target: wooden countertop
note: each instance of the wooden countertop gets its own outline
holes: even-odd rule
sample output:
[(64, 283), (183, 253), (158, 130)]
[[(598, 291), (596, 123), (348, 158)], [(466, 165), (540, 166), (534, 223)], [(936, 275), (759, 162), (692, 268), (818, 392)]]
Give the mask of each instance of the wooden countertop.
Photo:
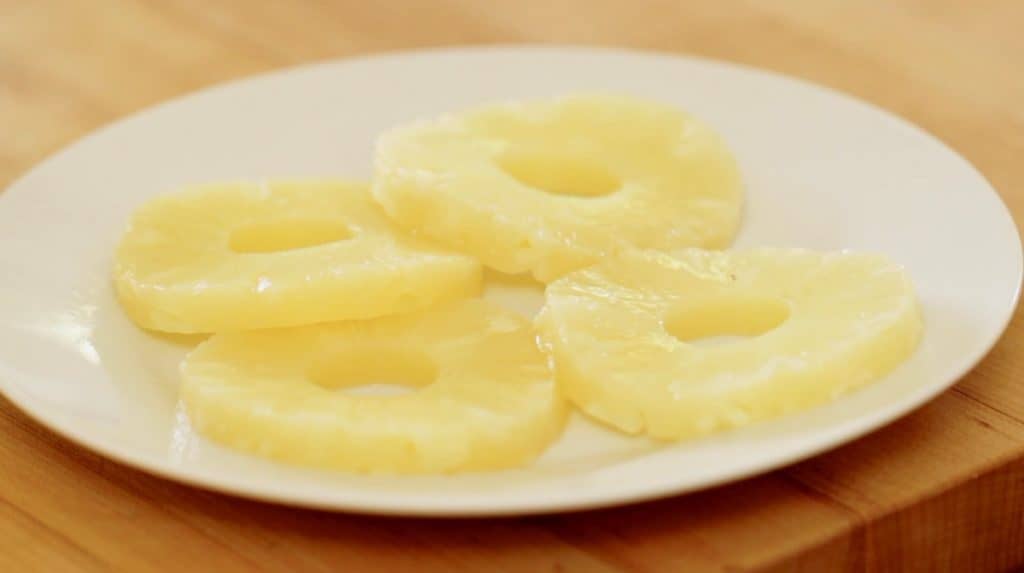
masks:
[[(233, 571), (598, 571), (881, 570), (960, 571), (1002, 570), (1024, 564), (1024, 327), (1019, 312), (1002, 341), (985, 361), (955, 387), (909, 417), (852, 444), (784, 470), (706, 492), (617, 509), (559, 516), (504, 520), (441, 521), (376, 518), (303, 511), (235, 499), (163, 481), (97, 457), (50, 434), (0, 398), (0, 571), (204, 570)], [(901, 114), (931, 131), (973, 162), (1001, 192), (1020, 226), (1024, 211), (1024, 2), (1017, 0), (957, 0), (733, 2), (650, 0), (475, 2), (467, 0), (293, 2), (202, 0), (0, 0), (0, 188), (55, 150), (99, 126), (150, 104), (223, 80), (318, 59), (439, 45), (505, 42), (557, 42), (614, 45), (709, 56), (782, 71), (844, 90)]]

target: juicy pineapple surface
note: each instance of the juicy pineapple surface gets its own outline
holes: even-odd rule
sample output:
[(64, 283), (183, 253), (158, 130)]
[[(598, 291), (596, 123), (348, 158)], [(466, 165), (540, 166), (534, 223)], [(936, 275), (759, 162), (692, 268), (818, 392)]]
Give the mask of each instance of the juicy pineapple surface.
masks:
[(486, 265), (505, 273), (530, 272), (543, 283), (629, 246), (646, 248), (723, 247), (731, 242), (741, 217), (742, 191), (736, 163), (718, 136), (703, 124), (672, 107), (623, 96), (581, 95), (555, 100), (489, 105), (429, 122), (401, 127), (384, 135), (378, 140), (374, 196), (396, 220), (451, 248), (474, 255)]
[[(205, 435), (235, 448), (302, 465), (356, 471), (426, 473), (507, 468), (533, 460), (561, 431), (567, 407), (557, 392), (546, 359), (537, 346), (533, 326), (521, 316), (476, 298), (413, 314), (379, 319), (215, 335), (191, 353), (183, 365), (182, 397), (193, 423)], [(344, 389), (382, 379), (415, 387), (411, 393), (390, 396), (354, 395)]]
[(371, 200), (366, 183), (332, 181), (208, 184), (151, 199), (135, 213), (115, 253), (114, 280), (119, 299), (130, 317), (144, 328), (181, 333), (225, 331), (288, 326), (344, 319), (361, 319), (416, 310), (447, 300), (473, 295), (480, 289), (480, 266), (472, 257), (446, 252), (403, 234)]
[(825, 254), (797, 249), (758, 249), (734, 253), (686, 249), (674, 255), (649, 251), (628, 253), (574, 273), (547, 286), (546, 305), (537, 322), (554, 357), (561, 392), (588, 414), (629, 433), (646, 433), (656, 438), (675, 439), (695, 436), (806, 408), (879, 378), (909, 356), (918, 342), (923, 325), (909, 278), (898, 266), (881, 256), (843, 253)]

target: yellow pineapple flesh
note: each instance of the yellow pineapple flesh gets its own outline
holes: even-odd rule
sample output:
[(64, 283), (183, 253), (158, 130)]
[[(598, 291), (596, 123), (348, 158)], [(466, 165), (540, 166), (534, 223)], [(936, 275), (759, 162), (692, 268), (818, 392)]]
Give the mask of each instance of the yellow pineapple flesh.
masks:
[[(430, 473), (508, 468), (529, 462), (560, 434), (567, 407), (557, 392), (545, 357), (536, 345), (534, 328), (524, 317), (477, 298), (409, 315), (280, 329), (214, 335), (189, 355), (183, 366), (182, 396), (192, 423), (207, 437), (242, 450), (306, 466), (367, 472)], [(411, 392), (395, 395), (360, 395), (348, 390), (374, 381), (409, 385)]]
[(553, 356), (561, 391), (586, 413), (624, 431), (666, 439), (693, 437), (804, 409), (880, 378), (912, 353), (921, 335), (922, 321), (910, 279), (901, 268), (882, 256), (841, 253), (826, 254), (798, 249), (757, 249), (729, 253), (686, 249), (673, 255), (650, 251), (628, 252), (548, 284), (545, 308), (536, 321)]
[(507, 274), (530, 272), (543, 283), (628, 247), (671, 249), (683, 247), (725, 247), (731, 242), (741, 218), (742, 190), (735, 161), (718, 136), (706, 126), (673, 107), (623, 96), (581, 95), (552, 100), (490, 105), (431, 121), (398, 128), (378, 140), (374, 196), (399, 223), (449, 247), (473, 255), (490, 267)]
[(226, 331), (289, 326), (343, 319), (361, 319), (422, 309), (438, 303), (477, 294), (482, 276), (479, 263), (469, 256), (447, 252), (401, 232), (372, 201), (365, 183), (337, 181), (296, 181), (265, 184), (235, 183), (202, 185), (155, 198), (136, 211), (115, 253), (114, 282), (119, 299), (131, 319), (146, 329), (183, 333)]

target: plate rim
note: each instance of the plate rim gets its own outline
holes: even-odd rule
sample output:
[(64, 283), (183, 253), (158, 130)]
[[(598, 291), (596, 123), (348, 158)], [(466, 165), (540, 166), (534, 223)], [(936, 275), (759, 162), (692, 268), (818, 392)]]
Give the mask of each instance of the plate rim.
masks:
[[(6, 198), (17, 192), (22, 182), (87, 142), (137, 118), (202, 94), (209, 94), (263, 79), (343, 64), (447, 55), (452, 56), (503, 53), (570, 53), (599, 56), (625, 56), (689, 62), (756, 75), (819, 92), (869, 110), (947, 150), (986, 185), (1000, 206), (1014, 240), (1017, 268), (1009, 310), (1000, 325), (954, 375), (950, 375), (948, 383), (922, 387), (894, 407), (875, 412), (875, 416), (855, 418), (846, 430), (805, 448), (772, 459), (767, 463), (747, 463), (742, 469), (694, 484), (674, 485), (672, 480), (621, 488), (610, 494), (600, 492), (556, 500), (496, 499), (482, 502), (476, 499), (445, 498), (412, 506), (397, 494), (396, 503), (366, 502), (367, 492), (340, 489), (329, 499), (311, 498), (285, 488), (234, 481), (214, 472), (182, 469), (141, 454), (128, 455), (105, 440), (82, 436), (53, 416), (49, 416), (32, 399), (19, 399), (17, 385), (6, 381), (4, 364), (0, 362), (0, 394), (31, 420), (72, 444), (134, 469), (194, 487), (248, 499), (310, 509), (381, 515), (428, 517), (504, 517), (578, 511), (617, 506), (714, 488), (784, 467), (854, 441), (905, 416), (954, 386), (992, 351), (1017, 313), (1024, 279), (1024, 252), (1019, 231), (1009, 206), (985, 175), (952, 146), (926, 129), (878, 105), (832, 87), (770, 69), (736, 62), (683, 53), (573, 44), (543, 44), (515, 43), (501, 44), (432, 47), (423, 49), (395, 50), (315, 60), (219, 82), (165, 99), (109, 121), (58, 148), (15, 177), (0, 193), (0, 209)], [(372, 496), (383, 498), (384, 494), (376, 491)]]

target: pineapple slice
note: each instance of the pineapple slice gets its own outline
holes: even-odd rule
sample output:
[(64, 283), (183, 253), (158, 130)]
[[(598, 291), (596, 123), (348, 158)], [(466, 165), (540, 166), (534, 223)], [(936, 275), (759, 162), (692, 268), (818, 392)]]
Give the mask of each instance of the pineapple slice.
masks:
[(740, 221), (742, 193), (736, 162), (717, 135), (698, 121), (671, 107), (622, 96), (586, 95), (554, 100), (492, 105), (391, 131), (378, 140), (374, 196), (397, 221), (449, 247), (475, 256), (488, 266), (510, 275), (529, 271), (544, 283), (628, 246), (668, 249), (683, 247), (725, 247), (731, 242)]
[(537, 322), (552, 352), (561, 391), (588, 414), (628, 433), (646, 433), (655, 438), (677, 439), (700, 435), (807, 408), (877, 379), (912, 354), (922, 332), (922, 322), (910, 279), (899, 267), (881, 256), (848, 253), (824, 254), (798, 249), (759, 249), (742, 252), (716, 252), (688, 249), (674, 255), (650, 251), (629, 253), (567, 276), (547, 286), (545, 307)]
[(287, 326), (343, 319), (361, 319), (418, 310), (442, 301), (474, 295), (480, 290), (481, 268), (472, 257), (440, 251), (400, 232), (370, 198), (367, 184), (325, 181), (321, 182), (282, 182), (265, 185), (250, 183), (203, 185), (154, 199), (137, 211), (115, 254), (114, 281), (119, 299), (131, 318), (143, 328), (182, 333), (224, 331)]
[[(302, 465), (344, 470), (398, 473), (431, 473), (508, 468), (529, 462), (560, 434), (568, 407), (559, 396), (529, 320), (478, 298), (410, 315), (273, 330), (217, 334), (190, 353), (183, 366), (182, 396), (191, 420), (204, 435), (235, 448)], [(398, 395), (355, 394), (348, 389), (382, 379), (413, 387), (411, 392)]]

